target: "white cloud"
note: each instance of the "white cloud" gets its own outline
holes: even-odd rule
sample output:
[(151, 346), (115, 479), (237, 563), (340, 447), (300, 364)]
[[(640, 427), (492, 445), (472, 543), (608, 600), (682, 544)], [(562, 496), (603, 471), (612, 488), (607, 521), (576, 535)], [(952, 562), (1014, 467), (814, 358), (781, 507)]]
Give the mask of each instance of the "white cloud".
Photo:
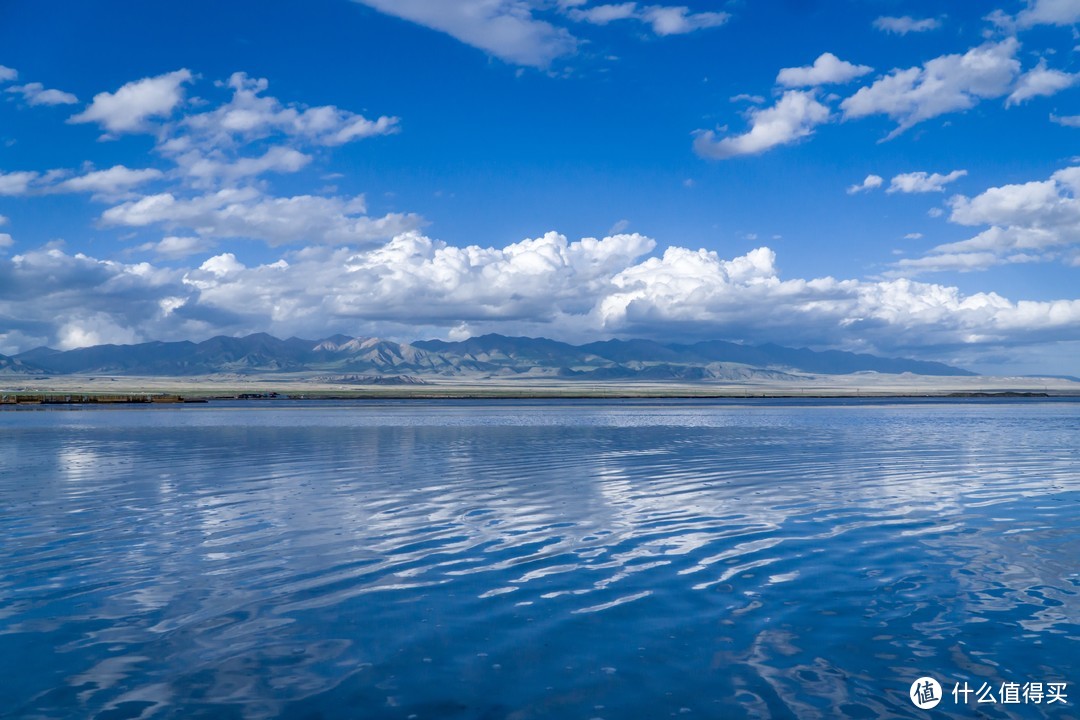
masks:
[(111, 133), (137, 132), (145, 130), (148, 118), (167, 118), (184, 99), (184, 84), (193, 81), (190, 70), (182, 69), (174, 72), (127, 83), (113, 93), (103, 92), (95, 95), (93, 101), (83, 112), (69, 118), (70, 123), (96, 122)]
[(523, 0), (457, 0), (450, 2), (443, 0), (354, 0), (386, 14), (395, 16), (447, 34), (462, 42), (487, 52), (509, 63), (546, 69), (557, 58), (573, 53), (577, 46), (577, 40), (566, 30), (534, 17), (531, 5)]
[(106, 170), (88, 171), (72, 178), (69, 170), (53, 170), (43, 173), (27, 171), (8, 173), (0, 173), (0, 196), (23, 196), (33, 194), (45, 194), (79, 192), (90, 192), (104, 197), (118, 195), (137, 185), (163, 177), (163, 173), (155, 169), (132, 170), (120, 164)]
[(1080, 128), (1080, 115), (1068, 116), (1059, 116), (1052, 114), (1049, 117), (1052, 122), (1067, 127)]
[(651, 5), (639, 7), (636, 2), (623, 2), (623, 3), (594, 6), (586, 9), (571, 8), (568, 14), (572, 19), (599, 25), (604, 25), (617, 20), (634, 19), (650, 25), (654, 33), (661, 36), (683, 34), (706, 28), (717, 27), (724, 24), (730, 19), (730, 14), (723, 12), (706, 12), (694, 13), (686, 6), (667, 6)]
[(1022, 28), (1028, 28), (1042, 24), (1065, 26), (1080, 23), (1080, 3), (1075, 0), (1029, 0), (1029, 6), (1015, 17), (1017, 25)]
[(175, 159), (183, 172), (196, 186), (203, 187), (212, 186), (215, 182), (222, 181), (233, 182), (240, 179), (254, 177), (268, 172), (283, 173), (297, 172), (307, 166), (312, 160), (311, 156), (290, 148), (274, 146), (258, 157), (242, 157), (232, 160), (224, 159), (221, 153), (211, 153), (207, 156), (195, 151), (189, 151)]
[[(158, 299), (162, 293), (182, 291), (181, 274), (162, 270), (145, 263), (130, 265), (92, 258), (82, 254), (69, 255), (54, 246), (0, 259), (0, 315), (6, 334), (43, 340), (56, 344), (74, 336), (76, 328), (84, 328), (89, 342), (104, 338), (121, 337), (126, 341), (140, 338), (136, 328), (145, 327), (150, 333), (158, 329), (155, 318), (159, 315)], [(124, 331), (117, 336), (93, 332), (108, 327), (119, 328)]]
[(1071, 262), (1077, 257), (1076, 250), (1080, 248), (1080, 201), (1076, 198), (1080, 187), (1080, 167), (1071, 167), (1055, 172), (1048, 180), (992, 187), (973, 197), (958, 195), (950, 199), (950, 222), (967, 227), (989, 226), (984, 230), (966, 240), (939, 245), (931, 250), (926, 257), (898, 263), (899, 272), (937, 271), (951, 269), (978, 270), (1005, 263), (1062, 261)]
[(301, 107), (295, 104), (284, 105), (278, 99), (261, 94), (269, 87), (267, 79), (251, 78), (241, 71), (230, 75), (227, 86), (233, 90), (233, 96), (229, 102), (207, 112), (188, 115), (175, 130), (177, 136), (163, 145), (165, 152), (182, 152), (194, 145), (217, 148), (250, 142), (276, 134), (320, 146), (339, 146), (355, 140), (399, 132), (399, 118), (382, 116), (374, 120), (334, 106)]
[(886, 192), (891, 193), (899, 192), (910, 193), (943, 192), (945, 185), (967, 175), (967, 170), (956, 170), (947, 174), (929, 173), (923, 171), (900, 174), (893, 177), (889, 187)]
[(1006, 106), (1016, 105), (1035, 97), (1053, 95), (1076, 84), (1080, 78), (1080, 74), (1072, 74), (1046, 68), (1046, 61), (1040, 61), (1038, 65), (1025, 73), (1019, 78), (1013, 91), (1006, 100)]
[(30, 185), (39, 178), (40, 174), (36, 172), (26, 171), (22, 171), (6, 173), (0, 171), (0, 196), (17, 196), (27, 194), (30, 190)]
[(883, 177), (874, 174), (870, 174), (859, 184), (850, 185), (847, 189), (847, 194), (853, 194), (869, 191), (880, 187), (883, 183)]
[[(230, 101), (212, 109), (161, 122), (151, 129), (147, 117), (170, 112), (182, 99), (182, 86), (193, 77), (187, 70), (126, 84), (114, 94), (100, 93), (78, 122), (97, 120), (110, 130), (154, 131), (158, 152), (177, 164), (170, 173), (154, 168), (134, 169), (119, 165), (100, 170), (0, 173), (0, 196), (81, 192), (93, 193), (96, 199), (115, 203), (101, 215), (104, 225), (142, 228), (156, 225), (178, 233), (152, 247), (143, 244), (140, 249), (175, 259), (196, 246), (180, 244), (177, 238), (187, 234), (201, 239), (198, 248), (209, 247), (213, 238), (254, 238), (272, 245), (324, 243), (365, 246), (422, 226), (424, 221), (419, 215), (394, 213), (368, 217), (363, 196), (335, 197), (308, 194), (275, 198), (264, 186), (246, 187), (242, 184), (267, 173), (292, 173), (307, 167), (314, 158), (289, 144), (335, 146), (363, 137), (397, 132), (397, 118), (383, 116), (374, 121), (333, 106), (305, 107), (284, 103), (263, 94), (268, 82), (235, 72), (227, 85), (234, 91)], [(152, 181), (172, 181), (166, 191), (143, 195), (132, 192), (139, 186)], [(261, 149), (261, 154), (250, 154), (252, 144)]]
[(308, 195), (289, 197), (271, 197), (253, 188), (230, 188), (190, 198), (180, 198), (169, 192), (150, 195), (109, 208), (102, 215), (102, 222), (108, 225), (134, 227), (164, 226), (168, 228), (189, 230), (204, 238), (246, 238), (262, 240), (271, 245), (320, 243), (342, 245), (366, 245), (421, 226), (425, 222), (418, 215), (394, 213), (375, 218), (366, 215), (366, 204), (363, 197), (327, 197)]
[(16, 80), (18, 77), (18, 72), (12, 68), (0, 65), (0, 82), (7, 82)]
[(21, 94), (27, 103), (31, 106), (48, 105), (48, 106), (74, 104), (78, 102), (77, 97), (73, 94), (54, 89), (45, 89), (41, 83), (29, 83), (23, 85), (8, 87), (5, 92)]
[(177, 236), (168, 236), (156, 243), (147, 243), (140, 246), (136, 249), (145, 252), (153, 252), (158, 258), (179, 259), (210, 250), (214, 245), (213, 241), (198, 237)]
[[(198, 269), (204, 273), (208, 273), (216, 279), (226, 278), (231, 275), (235, 276), (247, 268), (237, 260), (233, 253), (223, 253), (206, 260)], [(212, 287), (212, 283), (208, 283), (204, 281), (191, 281), (187, 275), (184, 281), (204, 289)], [(272, 265), (268, 267), (277, 267)]]
[(68, 321), (56, 331), (57, 340), (55, 344), (57, 349), (66, 350), (104, 344), (130, 344), (138, 342), (142, 339), (133, 329), (118, 325), (105, 313), (93, 313), (81, 315)]
[(972, 49), (963, 54), (944, 55), (933, 59), (921, 66), (902, 70), (898, 69), (845, 99), (841, 104), (845, 119), (859, 118), (877, 114), (887, 115), (898, 123), (898, 127), (887, 137), (892, 138), (919, 123), (946, 113), (965, 110), (975, 106), (980, 100), (1000, 97), (1008, 93), (1020, 70), (1020, 62), (1014, 58), (1020, 44), (1012, 37), (997, 43), (989, 43)]
[(641, 13), (642, 19), (650, 24), (654, 33), (663, 36), (688, 33), (700, 29), (721, 26), (729, 20), (730, 14), (723, 12), (709, 12), (691, 13), (687, 7), (681, 6), (674, 7), (656, 6), (644, 7)]
[(904, 235), (903, 238), (909, 240), (917, 240), (922, 238), (924, 234), (917, 232), (912, 232)]
[(962, 272), (983, 271), (999, 263), (999, 258), (993, 253), (985, 252), (952, 253), (938, 252), (923, 257), (910, 259), (902, 259), (896, 263), (897, 271), (889, 274), (893, 276), (906, 276), (931, 272), (944, 272), (949, 271)]
[[(249, 265), (227, 252), (186, 269), (163, 269), (147, 263), (126, 264), (46, 249), (0, 259), (0, 318), (18, 318), (11, 331), (69, 346), (90, 342), (185, 338), (258, 331), (313, 337), (344, 331), (356, 334), (413, 336), (444, 333), (465, 324), (474, 332), (499, 331), (584, 339), (603, 335), (661, 337), (727, 337), (897, 353), (938, 346), (992, 347), (1028, 342), (1075, 338), (1080, 329), (1080, 300), (1012, 301), (994, 293), (964, 294), (957, 288), (902, 279), (877, 281), (781, 278), (773, 251), (763, 247), (729, 260), (709, 251), (670, 246), (658, 257), (648, 257), (656, 242), (636, 234), (570, 242), (555, 232), (498, 248), (448, 246), (413, 232), (367, 250), (321, 247), (305, 248), (269, 264)], [(978, 267), (988, 259), (975, 251), (956, 254), (955, 264)]]
[(0, 250), (4, 250), (13, 246), (14, 241), (11, 235), (7, 233), (0, 233)]
[(111, 196), (125, 192), (138, 185), (163, 177), (163, 173), (155, 169), (131, 169), (121, 165), (116, 165), (108, 169), (88, 172), (82, 175), (70, 178), (56, 184), (49, 190), (53, 192), (89, 192), (106, 196)]
[(610, 4), (595, 6), (585, 9), (573, 9), (568, 13), (572, 19), (599, 25), (605, 25), (615, 20), (634, 19), (638, 17), (637, 2), (624, 2), (617, 4)]
[(826, 52), (819, 56), (811, 66), (785, 68), (780, 70), (776, 79), (777, 84), (786, 87), (801, 87), (816, 86), (826, 84), (840, 84), (849, 82), (872, 71), (873, 67), (862, 65), (856, 65), (849, 62), (840, 60), (836, 55)]
[(893, 34), (905, 35), (911, 32), (919, 33), (934, 30), (941, 27), (941, 21), (934, 18), (916, 19), (910, 16), (893, 17), (889, 16), (882, 16), (874, 20), (873, 25), (876, 29)]
[(741, 155), (758, 154), (779, 145), (788, 144), (810, 135), (815, 127), (829, 119), (830, 110), (816, 99), (813, 92), (789, 90), (784, 93), (774, 106), (767, 108), (756, 108), (749, 111), (750, 130), (744, 134), (717, 139), (714, 131), (698, 131), (694, 144), (695, 151), (703, 158), (723, 159)]

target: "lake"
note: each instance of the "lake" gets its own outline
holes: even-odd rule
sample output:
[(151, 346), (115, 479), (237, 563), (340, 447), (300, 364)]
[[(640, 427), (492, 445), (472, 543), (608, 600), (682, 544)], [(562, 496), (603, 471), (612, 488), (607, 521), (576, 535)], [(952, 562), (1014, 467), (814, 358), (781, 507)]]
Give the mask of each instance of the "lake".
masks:
[[(281, 400), (168, 406), (0, 410), (0, 716), (23, 718), (606, 718), (1076, 717), (1080, 674), (1080, 403), (1069, 401), (398, 401), (306, 402)], [(924, 676), (939, 680), (943, 697), (934, 711), (919, 709), (908, 696), (913, 682)]]

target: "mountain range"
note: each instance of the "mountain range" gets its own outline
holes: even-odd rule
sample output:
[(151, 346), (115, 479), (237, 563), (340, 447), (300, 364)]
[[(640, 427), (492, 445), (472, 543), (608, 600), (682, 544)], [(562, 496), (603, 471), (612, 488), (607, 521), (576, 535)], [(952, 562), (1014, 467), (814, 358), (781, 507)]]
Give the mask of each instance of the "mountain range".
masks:
[(424, 340), (409, 344), (374, 338), (359, 338), (337, 335), (319, 340), (292, 338), (283, 340), (262, 333), (241, 337), (218, 336), (202, 342), (152, 342), (130, 345), (102, 345), (62, 351), (43, 346), (11, 357), (0, 355), (0, 375), (90, 375), (191, 376), (220, 374), (321, 373), (410, 376), (533, 377), (597, 380), (751, 380), (792, 378), (794, 374), (845, 374), (857, 372), (900, 373), (941, 376), (963, 376), (975, 373), (937, 362), (889, 358), (839, 351), (819, 351), (768, 344), (753, 346), (721, 341), (708, 341), (692, 344), (662, 343), (649, 340), (611, 340), (575, 345), (543, 338), (511, 337), (491, 334), (460, 341)]

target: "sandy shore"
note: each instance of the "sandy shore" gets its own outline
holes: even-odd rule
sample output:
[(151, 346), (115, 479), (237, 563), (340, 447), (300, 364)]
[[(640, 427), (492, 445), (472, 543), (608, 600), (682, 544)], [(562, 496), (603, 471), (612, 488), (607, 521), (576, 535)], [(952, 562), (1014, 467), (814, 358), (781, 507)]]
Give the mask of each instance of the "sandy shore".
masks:
[(37, 378), (22, 376), (0, 377), (0, 394), (176, 395), (186, 399), (218, 399), (275, 394), (292, 398), (582, 398), (626, 397), (631, 398), (666, 397), (732, 398), (751, 397), (872, 397), (939, 396), (1013, 393), (1056, 396), (1080, 396), (1080, 383), (1054, 378), (1004, 377), (940, 377), (860, 373), (840, 376), (810, 375), (788, 382), (775, 381), (746, 383), (702, 382), (578, 382), (561, 380), (500, 378), (424, 378), (424, 384), (366, 385), (330, 382), (297, 375), (209, 376), (201, 377), (67, 376)]

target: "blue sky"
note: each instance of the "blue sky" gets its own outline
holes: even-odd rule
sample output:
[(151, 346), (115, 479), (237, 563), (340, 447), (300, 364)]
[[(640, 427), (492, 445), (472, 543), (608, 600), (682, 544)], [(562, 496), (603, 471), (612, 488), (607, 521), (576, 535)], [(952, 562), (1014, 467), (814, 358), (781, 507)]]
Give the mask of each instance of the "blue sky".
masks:
[(0, 352), (255, 332), (316, 338), (338, 332), (406, 340), (497, 332), (580, 341), (613, 337), (765, 341), (945, 360), (987, 373), (1080, 373), (1080, 102), (1080, 0), (945, 3), (886, 0), (736, 2), (677, 5), (579, 0), (315, 0), (308, 2), (89, 3), (11, 0), (0, 9)]

